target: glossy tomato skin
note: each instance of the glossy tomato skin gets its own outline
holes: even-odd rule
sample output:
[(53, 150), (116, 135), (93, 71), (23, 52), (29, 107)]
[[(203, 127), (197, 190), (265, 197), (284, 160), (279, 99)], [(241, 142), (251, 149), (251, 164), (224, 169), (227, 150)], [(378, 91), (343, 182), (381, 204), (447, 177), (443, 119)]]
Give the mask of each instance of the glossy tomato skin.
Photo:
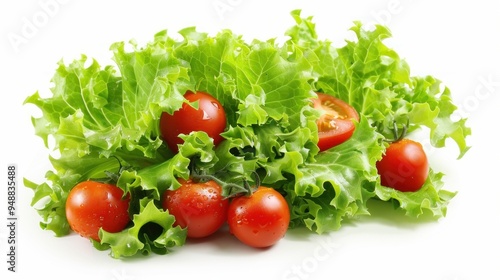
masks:
[(187, 236), (191, 238), (200, 238), (208, 236), (216, 232), (227, 221), (227, 212), (229, 201), (222, 196), (222, 188), (214, 181), (201, 182), (197, 183), (191, 180), (178, 179), (181, 185), (178, 189), (165, 191), (163, 195), (162, 202), (163, 209), (168, 210), (176, 219), (175, 224), (183, 228), (187, 228)]
[(78, 184), (69, 192), (65, 206), (66, 216), (69, 224), (72, 230), (84, 237), (93, 239), (99, 241), (98, 231), (101, 227), (108, 232), (118, 232), (124, 229), (130, 220), (128, 211), (130, 202), (130, 196), (128, 195), (123, 198), (123, 190), (114, 185), (92, 181), (85, 181)]
[(226, 129), (226, 116), (225, 111), (220, 102), (208, 93), (199, 91), (195, 93), (189, 90), (184, 96), (189, 102), (193, 102), (198, 101), (198, 110), (185, 102), (180, 109), (171, 114), (163, 112), (160, 118), (160, 131), (163, 139), (173, 152), (178, 152), (178, 145), (183, 143), (183, 140), (177, 135), (182, 134), (188, 134), (194, 131), (205, 131), (214, 141), (214, 145), (219, 144), (223, 139), (220, 134)]
[(353, 135), (355, 128), (355, 124), (353, 121), (359, 122), (359, 115), (355, 109), (347, 103), (342, 100), (330, 95), (323, 93), (317, 93), (318, 97), (317, 99), (313, 99), (313, 106), (314, 108), (322, 111), (322, 116), (317, 120), (319, 140), (317, 145), (321, 151), (325, 151), (346, 141)]
[(282, 195), (272, 188), (260, 186), (256, 191), (249, 196), (241, 196), (233, 198), (229, 206), (228, 213), (228, 222), (230, 233), (245, 244), (252, 247), (261, 248), (270, 247), (280, 240), (285, 234), (289, 226), (290, 218), (290, 212), (288, 204)]
[(424, 184), (428, 176), (429, 169), (427, 156), (421, 144), (409, 139), (403, 139), (396, 142), (391, 143), (385, 152), (381, 160), (377, 162), (376, 166), (381, 179), (381, 183), (383, 186), (390, 187), (403, 192), (411, 192), (418, 191)]

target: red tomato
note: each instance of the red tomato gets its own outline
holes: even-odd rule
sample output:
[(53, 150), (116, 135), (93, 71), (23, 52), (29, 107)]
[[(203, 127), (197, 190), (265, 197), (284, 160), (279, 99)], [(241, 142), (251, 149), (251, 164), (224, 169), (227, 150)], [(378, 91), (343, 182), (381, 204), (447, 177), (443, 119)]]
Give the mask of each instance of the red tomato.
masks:
[(100, 241), (98, 232), (101, 227), (108, 232), (118, 232), (124, 229), (130, 220), (128, 211), (130, 200), (130, 196), (123, 197), (123, 190), (114, 185), (92, 181), (85, 181), (76, 185), (69, 193), (65, 206), (67, 220), (72, 230), (84, 237)]
[(193, 238), (199, 238), (209, 236), (215, 232), (226, 222), (227, 216), (227, 209), (229, 204), (228, 200), (221, 195), (222, 189), (215, 181), (209, 181), (202, 183), (197, 183), (191, 180), (178, 179), (182, 186), (175, 190), (168, 190), (164, 192), (162, 203), (163, 209), (167, 210), (174, 216), (176, 220), (175, 224), (187, 229), (187, 236)]
[(160, 118), (160, 129), (162, 137), (172, 151), (178, 152), (178, 145), (183, 143), (183, 140), (177, 135), (182, 134), (188, 134), (194, 131), (205, 131), (214, 141), (215, 146), (224, 139), (219, 135), (225, 130), (226, 124), (226, 116), (225, 111), (221, 103), (208, 93), (200, 92), (193, 93), (189, 91), (183, 96), (190, 102), (198, 101), (198, 109), (193, 108), (190, 104), (184, 103), (180, 109), (171, 114), (163, 112)]
[(427, 179), (429, 170), (427, 157), (421, 144), (409, 139), (404, 139), (391, 143), (380, 161), (376, 165), (383, 186), (390, 187), (400, 191), (416, 191), (420, 189)]
[(288, 228), (290, 220), (290, 212), (288, 204), (282, 195), (272, 188), (262, 186), (249, 196), (241, 196), (233, 198), (229, 206), (228, 213), (228, 223), (230, 232), (243, 243), (252, 247), (262, 248), (272, 246), (284, 236)]
[(327, 94), (322, 93), (318, 93), (318, 98), (313, 100), (313, 104), (314, 108), (322, 111), (322, 114), (317, 121), (319, 138), (318, 145), (321, 151), (327, 150), (348, 140), (352, 135), (355, 129), (355, 125), (353, 120), (359, 121), (359, 116), (356, 110), (351, 106), (342, 100)]

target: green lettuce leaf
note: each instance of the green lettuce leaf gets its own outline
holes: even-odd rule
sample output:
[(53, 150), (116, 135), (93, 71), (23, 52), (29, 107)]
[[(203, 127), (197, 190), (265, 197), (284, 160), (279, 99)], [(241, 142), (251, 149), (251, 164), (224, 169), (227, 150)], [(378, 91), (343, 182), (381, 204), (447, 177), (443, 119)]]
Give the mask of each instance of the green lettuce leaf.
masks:
[(145, 191), (150, 191), (151, 197), (156, 200), (160, 200), (162, 194), (168, 189), (174, 190), (181, 186), (177, 179), (180, 178), (188, 179), (191, 171), (189, 167), (193, 164), (202, 172), (210, 169), (218, 160), (213, 149), (213, 140), (204, 132), (193, 132), (188, 135), (180, 135), (184, 142), (181, 146), (179, 152), (174, 156), (164, 161), (153, 165), (147, 166), (139, 170), (131, 170), (122, 172), (118, 180), (117, 185), (128, 192), (135, 188)]
[(70, 231), (70, 227), (65, 214), (65, 204), (67, 196), (67, 192), (62, 189), (65, 188), (61, 186), (60, 180), (56, 174), (52, 172), (47, 172), (46, 177), (48, 181), (41, 184), (37, 184), (25, 178), (24, 181), (24, 185), (34, 191), (34, 195), (32, 199), (31, 205), (35, 208), (42, 219), (40, 223), (40, 227), (45, 230), (51, 230), (57, 236), (62, 236), (67, 235)]
[(165, 254), (169, 253), (172, 247), (184, 245), (186, 237), (186, 229), (183, 229), (178, 226), (173, 226), (175, 218), (166, 211), (158, 209), (153, 200), (143, 200), (146, 205), (141, 207), (139, 214), (135, 214), (132, 220), (133, 226), (117, 233), (110, 233), (100, 228), (99, 235), (101, 241), (101, 245), (108, 245), (111, 249), (110, 255), (114, 258), (118, 258), (137, 255), (139, 252), (144, 255), (148, 255), (152, 252), (159, 254)]
[(384, 201), (392, 201), (395, 208), (403, 208), (408, 216), (418, 217), (424, 214), (424, 211), (428, 211), (432, 216), (441, 217), (446, 216), (447, 206), (451, 200), (457, 193), (443, 189), (443, 183), (442, 179), (444, 174), (431, 169), (428, 177), (421, 189), (415, 192), (402, 192), (389, 188), (378, 185), (375, 191), (377, 197)]
[(378, 178), (375, 162), (380, 159), (384, 149), (380, 144), (381, 136), (368, 122), (363, 116), (357, 126), (354, 135), (347, 141), (318, 155), (315, 162), (309, 162), (300, 167), (293, 183), (286, 186), (293, 189), (290, 193), (293, 211), (293, 217), (297, 217), (296, 224), (304, 224), (310, 229), (320, 233), (340, 228), (342, 219), (369, 214), (366, 204), (368, 200), (376, 195), (374, 191)]

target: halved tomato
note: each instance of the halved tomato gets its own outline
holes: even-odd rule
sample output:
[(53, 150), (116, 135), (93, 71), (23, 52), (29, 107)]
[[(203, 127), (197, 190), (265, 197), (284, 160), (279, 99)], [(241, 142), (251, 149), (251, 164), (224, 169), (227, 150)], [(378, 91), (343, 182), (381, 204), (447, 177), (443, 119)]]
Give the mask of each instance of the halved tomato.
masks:
[(359, 116), (356, 110), (352, 106), (340, 99), (324, 93), (318, 93), (318, 98), (313, 100), (313, 107), (321, 111), (322, 113), (320, 117), (317, 121), (319, 138), (318, 145), (321, 151), (327, 150), (344, 142), (350, 138), (354, 132), (355, 128), (355, 124), (354, 121), (359, 121)]

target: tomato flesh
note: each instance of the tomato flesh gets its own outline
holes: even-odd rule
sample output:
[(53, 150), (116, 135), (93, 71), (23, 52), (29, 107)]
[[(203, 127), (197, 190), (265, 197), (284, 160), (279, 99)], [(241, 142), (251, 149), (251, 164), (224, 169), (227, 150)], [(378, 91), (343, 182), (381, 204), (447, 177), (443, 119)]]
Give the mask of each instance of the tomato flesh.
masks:
[(272, 246), (284, 236), (288, 228), (290, 220), (290, 213), (288, 204), (282, 195), (274, 189), (262, 186), (249, 196), (240, 196), (233, 199), (229, 205), (228, 214), (228, 222), (230, 233), (245, 244), (252, 247), (261, 248)]
[(321, 151), (327, 150), (348, 140), (353, 135), (355, 128), (354, 120), (359, 122), (359, 116), (356, 110), (347, 103), (342, 100), (327, 94), (321, 93), (317, 93), (319, 98), (313, 99), (313, 107), (321, 111), (322, 113), (319, 119), (317, 120), (319, 140), (317, 145)]
[(424, 184), (428, 176), (429, 169), (427, 157), (421, 144), (409, 139), (403, 139), (401, 140), (390, 144), (382, 158), (376, 165), (381, 181), (381, 185), (405, 192), (411, 192), (418, 191)]
[(129, 195), (122, 199), (124, 193), (121, 189), (114, 185), (91, 181), (85, 181), (76, 185), (69, 193), (65, 206), (67, 220), (72, 230), (84, 237), (100, 241), (98, 234), (100, 228), (110, 233), (118, 232), (124, 229), (130, 220), (128, 211), (130, 200)]
[(219, 144), (223, 139), (220, 134), (226, 129), (226, 116), (225, 111), (220, 102), (208, 93), (199, 91), (195, 93), (189, 90), (184, 96), (190, 103), (198, 101), (198, 110), (185, 102), (180, 109), (171, 114), (163, 112), (160, 118), (160, 129), (163, 139), (172, 151), (178, 152), (178, 145), (184, 143), (178, 134), (188, 134), (194, 131), (205, 131), (213, 140), (215, 145)]
[(162, 203), (163, 209), (168, 210), (176, 219), (175, 224), (183, 228), (187, 228), (187, 236), (191, 238), (200, 238), (208, 236), (216, 232), (227, 220), (227, 211), (229, 203), (221, 194), (222, 190), (220, 186), (214, 181), (210, 181), (197, 183), (191, 180), (178, 179), (182, 186), (175, 190), (168, 190), (164, 192)]

